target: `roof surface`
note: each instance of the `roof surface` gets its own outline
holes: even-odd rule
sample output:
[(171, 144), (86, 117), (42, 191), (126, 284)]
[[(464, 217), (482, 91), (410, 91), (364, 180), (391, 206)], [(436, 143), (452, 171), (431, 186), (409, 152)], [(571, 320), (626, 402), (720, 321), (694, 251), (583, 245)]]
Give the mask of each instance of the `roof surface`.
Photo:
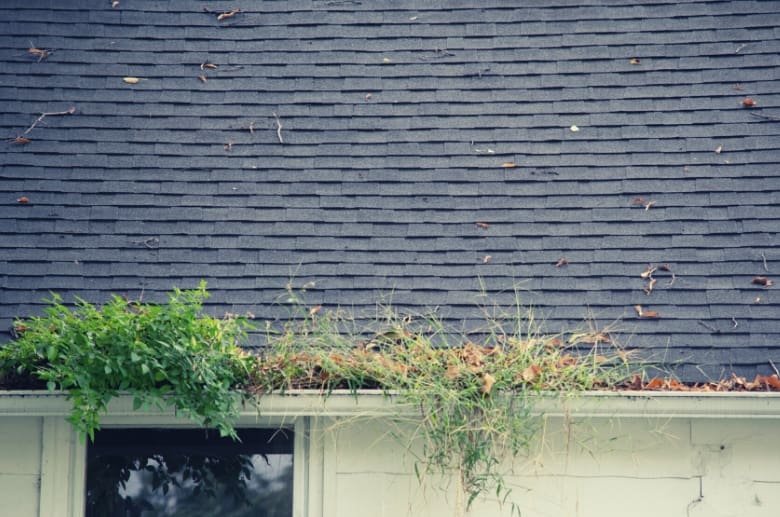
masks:
[[(780, 360), (780, 302), (776, 288), (751, 283), (757, 275), (780, 281), (780, 1), (595, 1), (400, 0), (391, 2), (300, 0), (211, 2), (124, 0), (114, 9), (109, 1), (4, 0), (0, 6), (0, 125), (6, 138), (20, 136), (43, 113), (51, 113), (26, 134), (29, 144), (0, 143), (0, 331), (7, 332), (14, 317), (39, 313), (49, 290), (99, 303), (113, 292), (159, 300), (173, 286), (193, 288), (202, 277), (209, 282), (213, 313), (251, 311), (262, 319), (279, 317), (286, 310), (277, 303), (287, 284), (307, 288), (307, 303), (370, 310), (379, 300), (419, 313), (437, 306), (441, 316), (470, 327), (478, 318), (482, 291), (493, 302), (511, 305), (517, 293), (550, 331), (574, 326), (613, 329), (621, 341), (676, 366), (683, 379), (702, 380), (729, 374), (769, 373)], [(664, 264), (649, 295), (641, 273)], [(661, 318), (639, 318), (634, 306), (659, 313)], [(740, 104), (747, 96), (758, 103), (750, 109)], [(218, 21), (218, 13), (242, 10)]]

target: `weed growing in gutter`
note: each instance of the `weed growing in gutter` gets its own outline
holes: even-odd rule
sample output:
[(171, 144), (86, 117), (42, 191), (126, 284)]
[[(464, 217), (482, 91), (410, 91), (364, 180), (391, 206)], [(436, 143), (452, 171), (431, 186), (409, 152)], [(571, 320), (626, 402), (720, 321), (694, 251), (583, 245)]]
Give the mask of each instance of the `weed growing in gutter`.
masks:
[(105, 411), (110, 400), (123, 392), (134, 396), (134, 407), (152, 406), (159, 407), (174, 406), (182, 414), (200, 421), (203, 425), (217, 428), (223, 436), (237, 436), (232, 424), (238, 415), (240, 397), (236, 391), (246, 384), (249, 363), (237, 343), (246, 336), (247, 322), (233, 318), (219, 319), (202, 316), (202, 304), (207, 295), (204, 281), (198, 289), (185, 291), (175, 289), (166, 304), (131, 302), (116, 296), (99, 308), (79, 299), (73, 309), (63, 304), (60, 296), (52, 295), (45, 316), (14, 322), (20, 338), (0, 348), (0, 385), (6, 376), (29, 374), (46, 384), (49, 390), (65, 390), (72, 401), (72, 411), (69, 420), (82, 435), (94, 440), (94, 433), (99, 427), (99, 415)]
[[(424, 438), (424, 447), (416, 469), (419, 478), (430, 472), (456, 473), (469, 507), (477, 496), (493, 490), (501, 500), (510, 495), (501, 472), (502, 461), (523, 451), (536, 431), (529, 415), (538, 394), (553, 392), (564, 395), (613, 387), (628, 379), (631, 373), (626, 354), (613, 346), (607, 334), (590, 332), (552, 336), (542, 335), (531, 319), (519, 312), (490, 317), (478, 340), (451, 331), (436, 317), (407, 321), (390, 312), (378, 321), (384, 331), (369, 333), (353, 330), (353, 318), (343, 311), (303, 310), (274, 330), (269, 324), (262, 355), (250, 355), (239, 346), (248, 339), (249, 322), (237, 317), (215, 318), (202, 314), (202, 303), (208, 295), (203, 282), (197, 290), (173, 291), (167, 304), (132, 303), (116, 296), (99, 308), (80, 300), (72, 310), (54, 295), (44, 316), (15, 322), (21, 338), (0, 348), (0, 385), (8, 376), (30, 374), (50, 387), (66, 391), (74, 406), (69, 420), (81, 434), (92, 439), (109, 401), (123, 392), (133, 395), (136, 406), (173, 407), (205, 426), (216, 427), (223, 435), (235, 436), (234, 424), (242, 396), (248, 398), (295, 389), (312, 389), (326, 395), (334, 389), (380, 389), (421, 410), (418, 429), (413, 434)], [(291, 290), (294, 307), (303, 307)]]
[(249, 389), (261, 393), (282, 392), (289, 389), (311, 389), (327, 393), (334, 389), (374, 388), (393, 393), (400, 402), (419, 408), (421, 419), (412, 434), (423, 438), (423, 450), (416, 467), (418, 479), (430, 473), (455, 473), (467, 496), (466, 509), (481, 494), (494, 492), (499, 499), (507, 501), (510, 491), (503, 481), (502, 463), (524, 451), (536, 432), (535, 421), (529, 416), (539, 395), (553, 393), (565, 396), (596, 389), (608, 389), (622, 384), (634, 374), (626, 353), (613, 345), (605, 333), (585, 332), (553, 336), (543, 335), (528, 314), (515, 312), (490, 316), (479, 340), (471, 340), (445, 327), (441, 320), (431, 317), (408, 321), (389, 311), (382, 320), (383, 330), (370, 337), (347, 335), (341, 329), (352, 327), (352, 316), (341, 311), (314, 311), (297, 320), (291, 320), (279, 331), (269, 331), (267, 353), (251, 367)]

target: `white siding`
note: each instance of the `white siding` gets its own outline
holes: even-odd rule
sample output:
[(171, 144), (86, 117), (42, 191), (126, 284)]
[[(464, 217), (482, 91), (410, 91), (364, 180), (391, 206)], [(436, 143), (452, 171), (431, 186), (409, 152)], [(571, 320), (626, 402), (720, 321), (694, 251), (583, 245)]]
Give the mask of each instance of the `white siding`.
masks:
[[(780, 505), (780, 425), (776, 420), (646, 419), (590, 419), (570, 425), (558, 418), (546, 419), (543, 437), (535, 441), (528, 454), (516, 460), (507, 479), (513, 490), (511, 497), (524, 517), (608, 517), (612, 516), (653, 517), (661, 516), (714, 517), (775, 516)], [(412, 459), (388, 433), (391, 425), (356, 423), (332, 426), (333, 444), (325, 459), (334, 463), (335, 489), (323, 495), (331, 503), (329, 517), (392, 517), (407, 515), (416, 517), (458, 515), (459, 500), (454, 480), (444, 483), (430, 479), (420, 486), (413, 473)], [(508, 516), (512, 513), (506, 504), (502, 509), (495, 498), (476, 501), (469, 516)]]
[(42, 418), (36, 417), (0, 417), (0, 509), (0, 514), (15, 517), (38, 517), (41, 464)]

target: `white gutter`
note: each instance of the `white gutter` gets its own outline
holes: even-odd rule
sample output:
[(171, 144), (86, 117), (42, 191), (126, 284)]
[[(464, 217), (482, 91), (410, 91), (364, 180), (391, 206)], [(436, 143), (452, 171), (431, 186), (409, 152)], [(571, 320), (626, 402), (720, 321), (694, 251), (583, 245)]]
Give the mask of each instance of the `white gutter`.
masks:
[[(587, 392), (566, 396), (541, 393), (533, 404), (533, 415), (599, 418), (649, 418), (780, 419), (780, 392), (676, 392), (622, 391), (618, 392)], [(417, 414), (417, 408), (404, 403), (400, 397), (372, 390), (360, 391), (358, 396), (340, 390), (324, 396), (318, 392), (305, 390), (289, 392), (283, 395), (265, 395), (259, 398), (257, 405), (246, 403), (241, 412), (241, 421), (263, 418), (286, 419), (301, 416), (350, 417), (413, 416)], [(68, 416), (72, 404), (63, 393), (43, 391), (0, 391), (0, 416)], [(132, 396), (123, 396), (111, 402), (105, 423), (114, 419), (123, 420), (131, 417), (135, 420), (176, 419), (174, 409), (162, 411), (150, 409), (136, 411), (132, 410)]]

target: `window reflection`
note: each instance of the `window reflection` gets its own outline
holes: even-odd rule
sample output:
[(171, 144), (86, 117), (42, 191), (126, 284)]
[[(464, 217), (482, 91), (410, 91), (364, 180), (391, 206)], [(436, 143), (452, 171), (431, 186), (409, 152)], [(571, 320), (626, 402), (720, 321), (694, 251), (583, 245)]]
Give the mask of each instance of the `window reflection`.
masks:
[(246, 429), (239, 431), (241, 442), (221, 438), (213, 431), (193, 430), (122, 429), (100, 431), (88, 449), (86, 512), (87, 517), (181, 517), (185, 516), (254, 517), (292, 517), (292, 432), (288, 430)]

